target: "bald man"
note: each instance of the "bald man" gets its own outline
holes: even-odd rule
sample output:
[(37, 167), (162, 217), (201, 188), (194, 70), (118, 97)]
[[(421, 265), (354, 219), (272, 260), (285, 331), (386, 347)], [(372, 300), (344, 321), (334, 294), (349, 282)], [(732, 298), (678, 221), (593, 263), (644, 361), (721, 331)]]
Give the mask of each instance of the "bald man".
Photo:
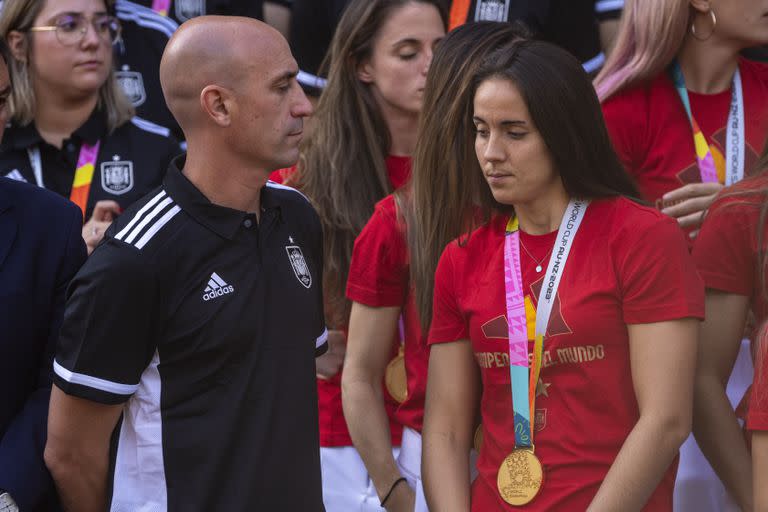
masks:
[(296, 81), (298, 68), (282, 35), (259, 21), (234, 17), (198, 17), (182, 25), (164, 51), (160, 72), (164, 95), (188, 140), (188, 154), (172, 162), (163, 185), (130, 208), (116, 220), (70, 287), (64, 323), (54, 364), (55, 380), (50, 404), (49, 433), (45, 456), (67, 510), (72, 511), (146, 511), (322, 511), (314, 358), (325, 350), (327, 334), (323, 321), (321, 233), (319, 219), (305, 198), (294, 190), (267, 182), (270, 171), (296, 163), (304, 120), (312, 110)]

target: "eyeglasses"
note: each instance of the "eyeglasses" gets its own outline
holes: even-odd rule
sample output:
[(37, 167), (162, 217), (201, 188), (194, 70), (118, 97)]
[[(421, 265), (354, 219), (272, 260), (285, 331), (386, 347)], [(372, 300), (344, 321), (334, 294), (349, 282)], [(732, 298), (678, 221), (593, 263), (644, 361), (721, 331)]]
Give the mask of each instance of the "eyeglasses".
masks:
[(113, 44), (120, 38), (121, 30), (121, 26), (119, 20), (113, 16), (105, 15), (96, 15), (90, 20), (83, 15), (77, 14), (67, 14), (57, 19), (55, 25), (30, 27), (29, 32), (55, 31), (58, 41), (65, 46), (72, 46), (80, 44), (87, 33), (89, 23), (97, 34), (103, 41)]

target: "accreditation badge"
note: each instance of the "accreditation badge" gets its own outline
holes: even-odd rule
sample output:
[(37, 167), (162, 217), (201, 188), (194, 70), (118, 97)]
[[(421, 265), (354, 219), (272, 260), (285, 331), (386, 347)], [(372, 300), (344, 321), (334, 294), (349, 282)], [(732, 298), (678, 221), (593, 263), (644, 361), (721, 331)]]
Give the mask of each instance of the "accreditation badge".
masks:
[(404, 359), (404, 351), (402, 343), (398, 353), (388, 364), (385, 373), (385, 385), (390, 395), (399, 403), (403, 403), (406, 399), (408, 394), (407, 385), (407, 376)]
[(504, 22), (508, 21), (510, 0), (478, 0), (476, 6), (475, 21), (487, 21)]
[(183, 22), (196, 17), (204, 15), (206, 13), (205, 8), (205, 0), (175, 0), (175, 12), (177, 19), (181, 22)]
[(505, 502), (513, 506), (520, 506), (530, 503), (538, 494), (541, 488), (543, 480), (543, 469), (540, 461), (531, 449), (516, 449), (505, 458), (499, 469), (497, 477), (497, 484), (500, 495)]

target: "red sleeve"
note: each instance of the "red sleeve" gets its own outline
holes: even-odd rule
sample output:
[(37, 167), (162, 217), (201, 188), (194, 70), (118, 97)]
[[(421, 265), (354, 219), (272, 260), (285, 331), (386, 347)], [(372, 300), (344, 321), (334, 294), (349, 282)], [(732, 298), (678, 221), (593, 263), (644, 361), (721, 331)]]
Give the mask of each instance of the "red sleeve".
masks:
[(636, 89), (620, 93), (603, 102), (602, 107), (605, 123), (615, 151), (627, 171), (634, 176), (642, 163), (643, 157), (647, 152), (643, 145), (646, 139), (647, 119), (647, 110), (645, 106), (646, 99), (643, 90)]
[(755, 343), (757, 347), (757, 354), (755, 358), (755, 372), (753, 384), (751, 391), (747, 417), (747, 430), (755, 430), (764, 431), (768, 430), (768, 324), (763, 327)]
[(409, 274), (405, 234), (396, 217), (393, 200), (391, 211), (379, 204), (373, 215), (355, 241), (346, 290), (347, 297), (351, 300), (372, 307), (391, 307), (403, 305), (409, 287)]
[(715, 203), (710, 209), (694, 245), (693, 256), (698, 270), (707, 288), (740, 295), (751, 296), (757, 283), (756, 268), (751, 243), (752, 235), (749, 228), (756, 224), (750, 220), (747, 209), (755, 206), (748, 204), (737, 204), (732, 201), (722, 200)]
[(452, 342), (463, 339), (469, 339), (469, 330), (467, 322), (459, 307), (457, 290), (459, 283), (456, 276), (462, 274), (455, 271), (453, 252), (457, 250), (466, 250), (458, 247), (457, 242), (452, 242), (445, 250), (441, 257), (436, 271), (433, 301), (433, 314), (428, 339), (428, 344)]
[(673, 219), (654, 212), (651, 222), (634, 223), (617, 242), (619, 280), (623, 299), (623, 317), (626, 324), (652, 323), (690, 317), (704, 319), (704, 286), (696, 271), (682, 231)]

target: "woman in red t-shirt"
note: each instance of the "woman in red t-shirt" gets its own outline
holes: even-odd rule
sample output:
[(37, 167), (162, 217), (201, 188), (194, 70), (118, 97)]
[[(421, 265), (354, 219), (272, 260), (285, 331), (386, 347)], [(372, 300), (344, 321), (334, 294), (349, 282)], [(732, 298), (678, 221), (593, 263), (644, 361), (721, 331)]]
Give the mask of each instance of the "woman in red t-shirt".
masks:
[[(766, 4), (750, 0), (625, 0), (616, 45), (594, 83), (602, 103), (605, 120), (615, 149), (625, 167), (636, 180), (644, 199), (654, 202), (665, 213), (673, 217), (693, 236), (701, 222), (701, 214), (711, 203), (722, 186), (739, 180), (752, 169), (758, 158), (768, 131), (768, 66), (740, 57), (741, 49), (768, 43), (768, 19), (765, 15)], [(694, 131), (701, 134), (699, 148), (694, 148)]]
[[(312, 120), (313, 129), (302, 145), (300, 160), (294, 172), (282, 173), (286, 184), (299, 188), (310, 200), (320, 216), (324, 233), (324, 267), (323, 288), (326, 304), (326, 319), (329, 329), (329, 351), (317, 360), (320, 439), (324, 502), (328, 512), (346, 512), (350, 510), (379, 510), (379, 502), (362, 461), (353, 446), (342, 410), (341, 369), (344, 357), (350, 304), (345, 297), (345, 289), (354, 240), (370, 217), (376, 203), (404, 183), (410, 172), (410, 156), (414, 148), (424, 86), (434, 47), (445, 34), (446, 16), (438, 0), (353, 0), (347, 6), (334, 35), (327, 60), (328, 80)], [(392, 445), (400, 445), (401, 427), (393, 419), (390, 424)], [(397, 403), (388, 396), (388, 415), (392, 417)], [(389, 346), (395, 355), (396, 349), (394, 338)]]
[[(474, 77), (474, 138), (477, 162), (462, 169), (472, 181), (467, 194), (476, 198), (491, 220), (447, 246), (436, 269), (429, 341), (431, 349), (424, 426), (424, 484), (430, 508), (438, 510), (504, 511), (521, 505), (526, 510), (671, 510), (676, 454), (690, 430), (698, 320), (703, 317), (703, 286), (695, 270), (682, 233), (671, 218), (632, 200), (638, 193), (612, 150), (592, 85), (576, 60), (562, 50), (543, 42), (520, 42), (490, 54)], [(467, 458), (478, 408), (481, 414), (483, 438), (478, 463), (479, 476), (469, 490)], [(435, 194), (434, 203), (449, 217), (454, 206)], [(434, 231), (427, 221), (423, 233)]]
[[(356, 240), (347, 285), (347, 296), (352, 302), (347, 350), (342, 381), (344, 409), (352, 438), (364, 461), (379, 495), (388, 498), (384, 504), (388, 510), (426, 511), (420, 473), (422, 423), (427, 374), (428, 348), (419, 321), (410, 280), (410, 268), (404, 211), (412, 211), (408, 187), (378, 202), (374, 214)], [(508, 24), (478, 23), (458, 28), (442, 40), (435, 54), (427, 79), (419, 140), (414, 157), (414, 173), (420, 172), (420, 163), (427, 162), (440, 168), (453, 162), (453, 152), (446, 152), (434, 139), (446, 131), (446, 120), (461, 118), (471, 100), (466, 77), (472, 75), (485, 55), (519, 37), (517, 30)], [(394, 418), (405, 427), (401, 450), (396, 461), (393, 456), (385, 405), (380, 383), (385, 377), (392, 394), (402, 400)], [(392, 340), (397, 334), (400, 318), (403, 353), (393, 360), (391, 352)]]
[[(765, 221), (768, 208), (768, 156), (757, 167), (761, 173), (727, 189), (709, 209), (694, 248), (693, 255), (706, 287), (706, 319), (701, 330), (697, 374), (695, 431), (699, 442), (723, 481), (743, 510), (753, 510), (753, 499), (763, 495), (764, 508), (768, 497), (766, 485), (755, 485), (752, 491), (751, 465), (748, 448), (733, 410), (723, 391), (723, 384), (731, 373), (745, 332), (748, 314), (754, 315), (754, 325), (760, 325), (768, 319), (768, 306), (765, 253), (768, 234)], [(747, 425), (749, 430), (768, 430), (768, 395), (763, 348), (758, 349), (756, 370), (754, 390), (746, 395), (743, 404), (748, 404)], [(762, 448), (768, 456), (768, 442), (765, 435), (752, 436), (753, 454)], [(744, 418), (744, 412), (740, 406), (738, 415)], [(755, 502), (754, 510), (763, 510)], [(754, 482), (759, 482), (756, 470)], [(759, 461), (755, 458), (755, 469)]]

